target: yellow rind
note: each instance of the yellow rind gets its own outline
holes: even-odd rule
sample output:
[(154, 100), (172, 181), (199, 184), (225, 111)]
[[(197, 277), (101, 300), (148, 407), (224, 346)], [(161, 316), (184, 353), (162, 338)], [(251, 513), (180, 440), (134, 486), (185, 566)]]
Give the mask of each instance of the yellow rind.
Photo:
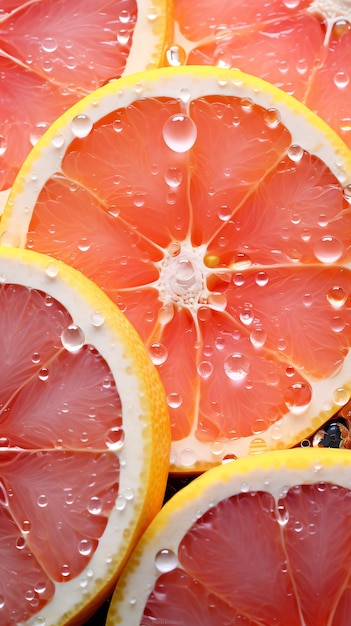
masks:
[[(159, 549), (166, 548), (177, 550), (179, 543), (194, 522), (199, 513), (203, 514), (223, 499), (242, 492), (262, 490), (272, 493), (276, 498), (287, 487), (301, 484), (311, 484), (328, 481), (351, 489), (351, 456), (349, 450), (319, 448), (301, 449), (297, 448), (292, 450), (272, 451), (257, 456), (248, 456), (210, 469), (179, 491), (166, 503), (150, 525), (132, 554), (119, 580), (112, 598), (105, 626), (115, 626), (119, 624), (126, 626), (136, 626), (147, 599), (158, 577), (154, 564), (154, 558)], [(128, 612), (129, 620), (125, 621), (125, 610), (131, 596), (131, 591), (135, 586), (135, 581), (149, 590), (139, 601), (142, 605), (135, 616), (133, 606), (129, 604)], [(139, 571), (144, 562), (145, 566), (141, 575)]]

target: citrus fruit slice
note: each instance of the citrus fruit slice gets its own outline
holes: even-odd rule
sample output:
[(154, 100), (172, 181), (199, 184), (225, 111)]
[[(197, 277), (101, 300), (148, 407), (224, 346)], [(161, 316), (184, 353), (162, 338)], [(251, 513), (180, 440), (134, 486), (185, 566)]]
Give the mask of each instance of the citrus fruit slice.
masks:
[(140, 535), (162, 504), (169, 461), (169, 422), (162, 385), (140, 339), (128, 321), (99, 289), (84, 276), (64, 264), (30, 251), (2, 248), (0, 252), (0, 311), (1, 393), (0, 403), (1, 425), (0, 450), (0, 538), (3, 564), (0, 579), (0, 621), (3, 626), (23, 624), (54, 626), (81, 622), (110, 593), (118, 573)]
[(169, 14), (166, 0), (77, 0), (39, 0), (35, 1), (5, 0), (0, 5), (0, 74), (1, 78), (0, 103), (0, 190), (8, 190), (19, 168), (30, 149), (54, 119), (80, 98), (109, 81), (123, 74), (155, 67), (161, 64), (163, 51), (168, 34)]
[(31, 248), (64, 260), (90, 277), (114, 300), (136, 328), (145, 343), (165, 387), (172, 428), (172, 470), (200, 471), (230, 454), (238, 456), (271, 448), (291, 446), (312, 432), (350, 398), (349, 349), (351, 338), (350, 288), (351, 178), (351, 153), (335, 133), (294, 98), (260, 80), (233, 70), (200, 67), (166, 68), (127, 77), (106, 86), (80, 102), (57, 120), (33, 149), (16, 180), (1, 222), (1, 242)]
[(351, 556), (349, 522), (351, 511), (350, 489), (351, 455), (345, 450), (320, 450), (313, 448), (269, 452), (259, 457), (251, 456), (209, 470), (175, 495), (154, 519), (133, 553), (119, 581), (112, 599), (106, 625), (150, 626), (154, 624), (172, 624), (184, 626), (270, 626), (274, 624), (288, 626), (348, 626), (351, 606), (350, 572)]
[(259, 76), (271, 82), (298, 98), (327, 121), (351, 147), (351, 57), (349, 53), (351, 45), (351, 2), (340, 0), (269, 0), (262, 5), (261, 0), (198, 0), (192, 3), (185, 0), (174, 0), (175, 22), (174, 41), (167, 51), (166, 57), (169, 64), (212, 64), (224, 67), (234, 67)]

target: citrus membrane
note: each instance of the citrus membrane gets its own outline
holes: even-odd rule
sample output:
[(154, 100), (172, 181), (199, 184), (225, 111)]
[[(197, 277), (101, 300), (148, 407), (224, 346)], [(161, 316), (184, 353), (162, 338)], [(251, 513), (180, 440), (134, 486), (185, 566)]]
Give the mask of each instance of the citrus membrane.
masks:
[(22, 624), (53, 626), (82, 622), (111, 592), (117, 576), (137, 539), (161, 506), (168, 472), (170, 433), (164, 392), (157, 373), (133, 327), (104, 294), (83, 275), (59, 262), (34, 252), (9, 248), (0, 248), (0, 350), (1, 354), (0, 529), (3, 563), (0, 579), (0, 621), (3, 626)]
[(351, 603), (350, 575), (351, 565), (349, 522), (351, 511), (351, 457), (347, 450), (329, 450), (312, 448), (269, 452), (257, 457), (251, 456), (213, 468), (182, 489), (168, 502), (154, 519), (133, 553), (117, 585), (111, 602), (106, 625), (150, 626), (154, 624), (180, 624), (184, 626), (223, 626), (227, 625), (268, 626), (274, 624), (287, 626), (348, 625)]
[(351, 147), (351, 62), (349, 53), (351, 42), (351, 2), (340, 0), (270, 0), (263, 5), (259, 0), (198, 0), (190, 3), (186, 0), (174, 0), (174, 10), (175, 16), (173, 41), (166, 51), (166, 62), (174, 66), (182, 64), (211, 64), (221, 67), (234, 67), (259, 76), (298, 98), (330, 124)]
[(260, 79), (234, 70), (191, 66), (162, 69), (125, 77), (96, 91), (60, 117), (34, 147), (16, 179), (1, 221), (1, 243), (34, 249), (63, 260), (93, 279), (129, 318), (143, 340), (165, 387), (172, 430), (171, 471), (200, 471), (227, 458), (292, 446), (311, 434), (350, 399), (350, 369), (351, 313), (350, 308), (351, 152), (331, 128), (291, 96)]
[(102, 3), (98, 0), (41, 0), (37, 1), (3, 0), (0, 9), (0, 69), (1, 81), (0, 112), (0, 190), (8, 190), (23, 160), (40, 136), (59, 115), (79, 99), (105, 83), (126, 73), (154, 68), (161, 64), (164, 47), (167, 40), (170, 20), (168, 5), (165, 0), (107, 0)]

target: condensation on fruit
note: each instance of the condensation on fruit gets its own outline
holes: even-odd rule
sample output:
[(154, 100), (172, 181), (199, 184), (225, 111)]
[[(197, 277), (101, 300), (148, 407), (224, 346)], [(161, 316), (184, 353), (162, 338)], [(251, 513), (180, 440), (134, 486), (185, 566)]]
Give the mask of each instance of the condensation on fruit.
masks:
[(350, 399), (350, 394), (348, 390), (343, 387), (339, 387), (334, 391), (333, 396), (333, 400), (336, 404), (340, 406), (344, 406)]
[(153, 363), (156, 365), (161, 365), (167, 360), (168, 356), (168, 351), (165, 345), (159, 342), (155, 342), (149, 346), (149, 354)]
[(178, 45), (174, 44), (167, 48), (166, 53), (166, 60), (168, 65), (172, 67), (178, 67), (186, 63), (186, 54), (185, 49)]
[(298, 145), (294, 144), (292, 144), (288, 149), (287, 154), (291, 161), (295, 162), (296, 163), (300, 162), (304, 154), (304, 151), (302, 147)]
[(45, 271), (46, 275), (50, 278), (53, 279), (57, 277), (59, 272), (59, 268), (57, 264), (53, 262), (50, 262), (46, 268)]
[(72, 324), (63, 330), (61, 334), (61, 341), (63, 346), (67, 351), (72, 352), (76, 352), (80, 350), (83, 346), (85, 342), (85, 335), (83, 330), (79, 326)]
[(163, 126), (163, 138), (167, 146), (173, 151), (179, 153), (183, 153), (192, 148), (195, 143), (197, 136), (197, 128), (195, 122), (188, 116), (180, 113), (170, 116)]
[(90, 321), (93, 326), (97, 328), (102, 326), (104, 323), (105, 319), (103, 315), (100, 311), (94, 311), (91, 315), (90, 317)]
[(314, 243), (313, 250), (316, 259), (326, 264), (330, 263), (334, 263), (339, 260), (342, 256), (344, 252), (344, 246), (338, 238), (328, 235), (321, 238)]
[(224, 371), (226, 375), (230, 380), (235, 381), (240, 381), (244, 379), (249, 374), (251, 364), (249, 359), (246, 355), (239, 353), (234, 353), (227, 356), (224, 361)]
[(105, 441), (107, 447), (112, 450), (117, 451), (122, 449), (125, 442), (125, 432), (123, 428), (118, 426), (114, 426), (106, 432)]
[(84, 114), (79, 114), (73, 118), (71, 122), (71, 129), (74, 136), (78, 138), (83, 138), (89, 135), (93, 127), (93, 122), (88, 115)]
[(330, 305), (335, 309), (340, 309), (345, 303), (347, 299), (348, 295), (342, 287), (338, 286), (332, 286), (327, 293), (326, 297)]
[(102, 502), (100, 498), (96, 496), (92, 496), (89, 500), (87, 505), (87, 509), (90, 514), (95, 515), (100, 515), (103, 509)]
[(155, 557), (155, 567), (160, 573), (164, 573), (169, 572), (175, 569), (178, 564), (178, 560), (177, 556), (173, 550), (164, 548), (158, 551)]
[(302, 383), (298, 382), (291, 385), (287, 388), (284, 394), (284, 400), (285, 404), (290, 411), (295, 414), (299, 414), (306, 410), (310, 403), (312, 399), (312, 389), (310, 385), (306, 383)]
[(45, 122), (38, 122), (33, 128), (30, 133), (29, 139), (32, 146), (34, 146), (49, 127), (49, 123)]
[(334, 83), (338, 89), (345, 89), (349, 83), (350, 77), (349, 79), (349, 75), (346, 72), (342, 71), (338, 71), (334, 76)]

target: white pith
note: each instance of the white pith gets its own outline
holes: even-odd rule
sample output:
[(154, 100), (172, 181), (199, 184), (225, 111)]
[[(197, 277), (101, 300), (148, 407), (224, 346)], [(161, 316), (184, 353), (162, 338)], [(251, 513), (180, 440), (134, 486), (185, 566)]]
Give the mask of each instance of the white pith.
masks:
[[(251, 99), (255, 103), (267, 109), (278, 109), (281, 121), (291, 132), (291, 143), (299, 145), (304, 149), (324, 161), (343, 186), (349, 185), (351, 180), (350, 154), (331, 129), (305, 108), (305, 114), (301, 117), (301, 106), (294, 100), (259, 79), (255, 79), (235, 70), (219, 70), (215, 68), (202, 68), (187, 66), (176, 75), (167, 69), (159, 70), (148, 75), (139, 74), (108, 85), (75, 106), (54, 124), (32, 151), (31, 160), (25, 163), (17, 180), (15, 193), (11, 194), (8, 203), (12, 214), (5, 213), (0, 226), (1, 242), (7, 245), (17, 245), (24, 247), (33, 209), (41, 189), (54, 172), (60, 172), (62, 160), (68, 146), (74, 138), (71, 121), (78, 115), (87, 115), (93, 123), (115, 110), (127, 106), (140, 98), (177, 97), (182, 104), (186, 101), (211, 95), (232, 96)], [(243, 455), (289, 444), (289, 432), (293, 443), (300, 434), (302, 439), (311, 428), (312, 417), (321, 416), (324, 421), (336, 411), (332, 393), (336, 388), (350, 385), (347, 373), (351, 364), (351, 354), (345, 358), (345, 365), (340, 373), (332, 379), (316, 383), (312, 382), (313, 398), (307, 409), (299, 415), (289, 414), (284, 416), (284, 424), (277, 422), (258, 435), (223, 442), (215, 442), (213, 447), (198, 441), (195, 435), (196, 423), (187, 438), (173, 443), (171, 460), (172, 469), (181, 467), (187, 469), (195, 466), (198, 459), (205, 465), (219, 462), (222, 457), (231, 454)], [(205, 249), (193, 248), (190, 242), (183, 240), (178, 254), (169, 251), (159, 266), (160, 276), (157, 284), (163, 304), (173, 303), (195, 312), (202, 303), (209, 307), (205, 276), (211, 271), (204, 263)], [(176, 273), (180, 263), (185, 269), (182, 280)], [(55, 138), (59, 133), (62, 140), (60, 146), (55, 145)]]
[[(33, 262), (21, 262), (9, 260), (4, 252), (0, 257), (0, 274), (2, 282), (20, 284), (46, 293), (59, 301), (71, 315), (74, 323), (84, 331), (86, 343), (95, 346), (108, 364), (116, 381), (123, 408), (123, 427), (126, 436), (122, 451), (118, 455), (121, 462), (118, 495), (126, 494), (132, 485), (140, 487), (141, 483), (140, 477), (145, 471), (145, 459), (143, 451), (145, 447), (144, 431), (146, 426), (142, 401), (143, 393), (140, 389), (137, 377), (133, 375), (134, 367), (132, 360), (126, 355), (122, 342), (116, 341), (116, 334), (110, 329), (110, 320), (106, 319), (100, 326), (95, 326), (91, 321), (93, 313), (101, 307), (101, 299), (88, 300), (82, 292), (61, 273), (62, 264), (49, 261), (47, 268), (57, 267), (57, 276), (52, 271), (48, 273), (46, 268)], [(140, 489), (138, 498), (126, 499), (126, 507), (122, 510), (112, 509), (105, 531), (99, 540), (99, 545), (87, 566), (78, 577), (63, 583), (54, 582), (55, 592), (50, 602), (25, 623), (32, 626), (56, 626), (63, 623), (63, 610), (74, 613), (83, 601), (96, 593), (96, 583), (99, 587), (110, 578), (116, 565), (116, 560), (122, 557), (129, 543), (120, 529), (133, 529), (137, 520), (143, 496)]]
[[(196, 521), (200, 517), (209, 509), (225, 499), (242, 492), (265, 491), (273, 496), (276, 502), (286, 494), (289, 488), (302, 484), (331, 483), (351, 490), (350, 463), (348, 451), (341, 451), (339, 464), (333, 464), (329, 461), (324, 462), (326, 450), (288, 450), (284, 465), (280, 458), (275, 462), (274, 456), (281, 453), (271, 453), (261, 457), (262, 468), (259, 461), (250, 471), (241, 467), (240, 460), (229, 463), (225, 466), (214, 468), (191, 485), (183, 489), (183, 493), (176, 494), (155, 519), (145, 534), (131, 558), (120, 582), (117, 586), (108, 617), (106, 626), (139, 626), (149, 596), (160, 574), (155, 565), (155, 557), (160, 550), (169, 550), (177, 555), (179, 546), (185, 535)], [(299, 457), (294, 455), (301, 452), (311, 456), (309, 461), (305, 458), (300, 466)], [(266, 462), (265, 456), (270, 458), (270, 462)], [(230, 532), (235, 533), (235, 529), (230, 528)], [(133, 601), (137, 596), (137, 602)]]

